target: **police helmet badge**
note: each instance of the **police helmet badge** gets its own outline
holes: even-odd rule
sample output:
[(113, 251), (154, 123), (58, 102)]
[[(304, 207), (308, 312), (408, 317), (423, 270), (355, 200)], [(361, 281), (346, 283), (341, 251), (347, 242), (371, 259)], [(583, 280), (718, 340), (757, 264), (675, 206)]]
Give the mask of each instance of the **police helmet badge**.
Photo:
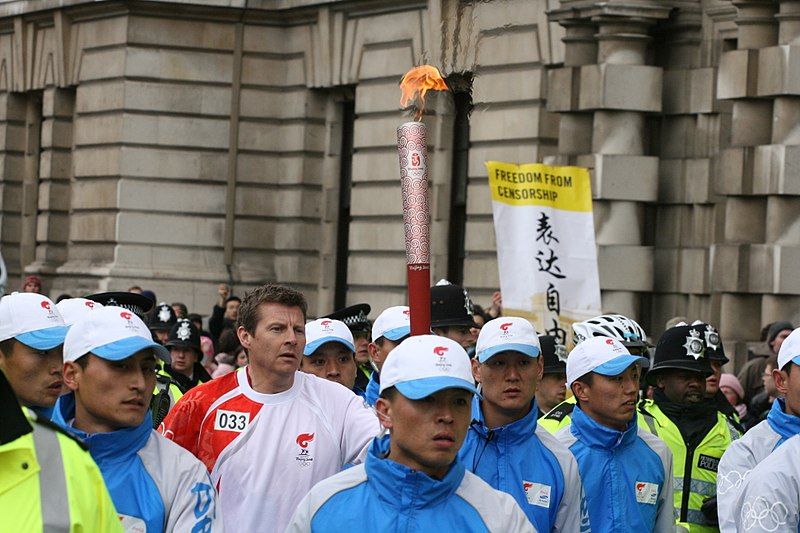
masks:
[(182, 341), (187, 341), (191, 336), (190, 322), (187, 320), (181, 322), (176, 333), (177, 337)]
[(715, 351), (719, 349), (720, 343), (720, 337), (718, 333), (711, 325), (707, 325), (705, 333), (705, 341), (708, 348)]
[(165, 323), (169, 322), (171, 317), (170, 309), (168, 305), (164, 304), (159, 307), (158, 316), (159, 321)]
[(686, 338), (686, 343), (682, 346), (685, 348), (687, 356), (692, 357), (696, 360), (699, 360), (703, 355), (704, 351), (704, 347), (703, 343), (700, 339), (700, 333), (696, 330), (690, 330), (689, 334)]
[(555, 354), (558, 360), (562, 362), (566, 363), (568, 354), (566, 348), (559, 337), (555, 336), (554, 339), (554, 348)]

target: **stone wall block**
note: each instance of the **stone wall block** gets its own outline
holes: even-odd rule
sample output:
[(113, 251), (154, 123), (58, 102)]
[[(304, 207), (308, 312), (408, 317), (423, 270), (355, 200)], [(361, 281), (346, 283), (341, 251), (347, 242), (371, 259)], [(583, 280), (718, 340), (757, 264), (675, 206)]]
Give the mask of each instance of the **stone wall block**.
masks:
[(580, 70), (580, 88), (578, 109), (585, 110), (601, 109), (648, 112), (661, 112), (663, 83), (662, 68), (642, 65), (603, 64), (583, 66)]
[[(499, 274), (495, 257), (484, 257), (479, 256), (475, 257), (469, 257), (465, 260), (464, 267), (464, 278), (470, 280), (469, 288), (478, 287), (483, 287), (499, 289), (500, 285)], [(492, 300), (489, 298), (485, 298), (483, 302), (487, 304)], [(470, 295), (475, 302), (475, 296), (470, 289)]]
[(760, 71), (766, 74), (758, 77), (756, 96), (800, 95), (800, 45), (782, 45), (765, 48), (758, 50), (758, 59)]
[[(73, 242), (84, 242), (88, 241), (107, 242), (114, 242), (117, 237), (117, 216), (115, 213), (99, 212), (78, 212), (71, 214), (69, 226), (70, 233), (69, 240)], [(155, 233), (151, 233), (147, 242), (152, 243), (152, 238)]]
[(578, 99), (580, 92), (580, 69), (573, 67), (563, 67), (550, 70), (548, 76), (547, 111), (560, 112), (574, 111), (578, 109)]
[(403, 41), (384, 47), (362, 48), (357, 80), (364, 80), (381, 79), (394, 76), (398, 79), (406, 72), (415, 65), (415, 56), (412, 43), (407, 41)]
[(70, 207), (69, 201), (70, 195), (70, 187), (68, 183), (49, 181), (40, 182), (38, 197), (38, 207), (39, 211), (53, 211), (68, 212)]
[(733, 244), (713, 244), (710, 249), (710, 290), (720, 292), (733, 292), (737, 291), (744, 292), (748, 290), (747, 284), (749, 277), (748, 271), (749, 259), (749, 246)]
[(661, 247), (654, 249), (653, 253), (654, 261), (653, 289), (655, 293), (665, 293), (678, 292), (679, 282), (680, 250), (676, 248), (669, 248)]
[(717, 111), (716, 81), (717, 77), (717, 72), (715, 68), (698, 68), (689, 71), (690, 96), (689, 112), (694, 113), (712, 113)]
[(714, 184), (714, 191), (718, 194), (725, 195), (748, 194), (752, 193), (755, 158), (755, 149), (751, 147), (745, 148), (727, 148), (721, 150), (715, 162), (716, 170)]
[(387, 216), (379, 220), (373, 219), (355, 219), (350, 226), (350, 251), (355, 252), (367, 251), (372, 252), (384, 251), (389, 252), (405, 252), (405, 237), (402, 218), (398, 216)]
[(654, 243), (657, 250), (664, 248), (676, 248), (682, 245), (687, 245), (691, 246), (694, 243), (689, 242), (690, 236), (689, 232), (684, 228), (689, 225), (692, 218), (691, 207), (686, 205), (667, 205), (659, 204), (656, 208), (656, 226), (658, 230), (655, 234), (655, 239)]
[[(358, 85), (357, 92), (357, 97), (355, 100), (355, 111), (360, 116), (367, 113), (384, 112), (398, 112), (400, 108), (399, 102), (400, 92), (397, 82), (390, 82), (382, 79), (381, 81), (363, 82)], [(475, 84), (477, 84), (477, 80), (483, 78), (483, 75), (476, 77)]]
[[(800, 323), (800, 296), (764, 294), (762, 297), (761, 314), (762, 324), (786, 320), (795, 324)], [(757, 332), (750, 338), (758, 338), (758, 332)]]
[(709, 292), (709, 271), (708, 250), (704, 248), (682, 248), (679, 253), (680, 268), (679, 269), (680, 274), (677, 292), (693, 294), (705, 294)]
[[(616, 290), (642, 292), (648, 292), (653, 290), (653, 248), (649, 246), (612, 246), (607, 245), (597, 247), (597, 264), (600, 275), (600, 286), (605, 290)], [(620, 262), (621, 257), (626, 259)]]
[(592, 188), (594, 197), (604, 199), (633, 200), (647, 202), (656, 201), (658, 188), (658, 158), (649, 156), (625, 155), (606, 155), (598, 154), (595, 158), (595, 167), (592, 173)]
[(774, 266), (773, 264), (775, 279), (771, 292), (787, 295), (800, 295), (800, 278), (797, 274), (797, 267), (800, 262), (800, 247), (795, 241), (794, 245), (776, 245), (773, 247), (774, 257)]
[(526, 139), (545, 136), (540, 130), (541, 112), (540, 107), (520, 106), (493, 107), (473, 113), (470, 122), (470, 142), (494, 140), (501, 138), (505, 140), (518, 139)]
[(730, 293), (725, 293), (721, 295), (719, 332), (723, 339), (729, 338), (733, 339), (740, 338), (757, 338), (761, 327), (761, 296), (757, 295)]
[[(351, 194), (351, 211), (359, 216), (383, 216), (402, 215), (402, 197), (400, 188), (399, 177), (395, 183), (382, 183), (378, 185), (364, 186), (358, 186), (352, 189)], [(433, 192), (429, 189), (428, 195), (429, 205), (432, 211), (434, 207), (433, 198)]]
[(643, 228), (642, 222), (643, 204), (631, 201), (616, 201), (594, 200), (593, 205), (593, 215), (597, 245), (620, 245), (637, 246), (641, 244)]
[[(37, 216), (36, 235), (37, 242), (42, 243), (50, 241), (65, 243), (69, 236), (70, 217), (64, 213), (59, 214), (51, 212)], [(50, 244), (44, 248), (49, 248), (53, 244)]]
[(477, 63), (483, 66), (496, 65), (507, 65), (527, 63), (539, 63), (543, 61), (538, 44), (540, 38), (538, 26), (518, 26), (508, 25), (503, 32), (482, 32), (477, 57)]
[(770, 143), (772, 138), (773, 106), (772, 100), (738, 100), (733, 103), (732, 118), (731, 145), (736, 146), (756, 146)]
[(71, 193), (70, 204), (73, 210), (77, 212), (85, 210), (106, 210), (117, 209), (118, 205), (118, 199), (117, 195), (118, 183), (116, 179), (102, 179), (82, 180), (78, 179), (71, 185)]
[(400, 286), (407, 284), (406, 266), (400, 255), (392, 255), (388, 256), (372, 254), (368, 256), (351, 256), (348, 262), (348, 277), (359, 281), (359, 284), (376, 285), (381, 285), (386, 284)]
[(721, 55), (718, 69), (717, 86), (717, 98), (724, 99), (744, 98), (756, 96), (758, 80), (758, 50), (741, 49), (726, 52)]
[(624, 290), (620, 291), (612, 290), (601, 290), (601, 299), (604, 312), (610, 312), (619, 313), (629, 317), (641, 317), (641, 298), (638, 292)]
[[(140, 244), (153, 243), (157, 234), (159, 244), (165, 245), (211, 247), (220, 246), (222, 242), (224, 220), (220, 218), (212, 218), (205, 216), (192, 217), (192, 223), (187, 223), (185, 215), (158, 213), (122, 211), (119, 215), (119, 228), (117, 238), (119, 243), (136, 243)], [(263, 234), (258, 237), (263, 238)]]
[(772, 138), (771, 142), (775, 144), (794, 146), (800, 145), (800, 96), (782, 96), (774, 98), (773, 113)]
[(644, 144), (646, 127), (645, 114), (637, 112), (599, 110), (594, 113), (594, 134), (592, 148), (593, 153), (600, 154), (637, 155), (646, 153)]
[(486, 217), (480, 220), (472, 220), (467, 222), (465, 230), (465, 244), (467, 251), (480, 253), (484, 252), (491, 255), (495, 255), (497, 246), (495, 239), (495, 234), (493, 220), (491, 217)]
[[(166, 180), (171, 179), (214, 182), (222, 182), (226, 180), (228, 154), (220, 151), (201, 151), (133, 146), (128, 145), (115, 150), (111, 153), (118, 155), (116, 163), (119, 167), (115, 172), (128, 177), (154, 177)], [(268, 166), (264, 165), (259, 169), (263, 174)]]
[[(800, 211), (800, 196), (773, 195), (766, 198), (766, 214), (752, 220), (765, 220), (765, 236), (762, 242), (784, 245), (797, 245), (800, 241), (800, 220), (797, 215)], [(761, 224), (753, 224), (759, 226)]]
[(765, 220), (767, 209), (767, 200), (763, 197), (741, 196), (729, 196), (725, 202), (724, 233), (724, 241), (730, 243), (745, 243), (752, 244), (765, 242), (765, 224), (753, 223), (755, 221)]
[(586, 154), (592, 152), (593, 128), (593, 113), (565, 113), (560, 116), (558, 142), (558, 150), (560, 154), (569, 155), (573, 155)]
[[(558, 85), (555, 89), (547, 94), (543, 94), (543, 69), (527, 67), (511, 70), (482, 72), (475, 77), (473, 83), (473, 102), (478, 103), (497, 103), (548, 99), (548, 110), (551, 110), (549, 106), (549, 98), (553, 93), (557, 94), (561, 91), (566, 91), (569, 86)], [(393, 101), (397, 99), (397, 86), (392, 84), (394, 91), (392, 95)], [(361, 98), (361, 85), (357, 96)]]

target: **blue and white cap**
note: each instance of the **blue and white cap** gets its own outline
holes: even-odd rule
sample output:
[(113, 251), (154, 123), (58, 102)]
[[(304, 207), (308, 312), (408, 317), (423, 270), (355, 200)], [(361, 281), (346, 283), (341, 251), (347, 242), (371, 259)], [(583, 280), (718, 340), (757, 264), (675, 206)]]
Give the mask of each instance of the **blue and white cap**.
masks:
[(649, 362), (647, 358), (630, 354), (628, 350), (619, 340), (608, 337), (592, 337), (578, 344), (568, 356), (566, 365), (567, 381), (568, 389), (574, 381), (591, 372), (607, 376), (616, 376), (620, 374), (633, 364), (637, 364), (644, 368), (649, 367)]
[(443, 389), (452, 388), (464, 389), (474, 394), (478, 394), (472, 373), (470, 358), (460, 344), (448, 338), (434, 335), (412, 336), (399, 344), (387, 357), (381, 371), (380, 393), (391, 387), (395, 387), (405, 397), (412, 400), (423, 399)]
[(410, 335), (410, 308), (407, 306), (394, 306), (386, 309), (378, 316), (373, 325), (372, 330), (372, 342), (375, 342), (379, 337), (384, 337), (392, 341), (396, 341), (406, 336)]
[(516, 317), (504, 316), (489, 321), (482, 327), (477, 340), (476, 351), (479, 363), (484, 363), (498, 353), (506, 351), (515, 351), (533, 358), (539, 357), (541, 350), (540, 341), (533, 325), (527, 319)]
[(800, 365), (800, 327), (792, 331), (789, 336), (786, 337), (781, 346), (778, 355), (778, 369), (783, 370), (786, 365), (790, 362)]
[(93, 311), (104, 307), (102, 304), (85, 298), (67, 298), (56, 304), (56, 305), (64, 320), (65, 324), (69, 327), (73, 325), (77, 320), (86, 314)]
[(167, 363), (171, 362), (169, 350), (163, 346), (153, 341), (151, 332), (141, 319), (130, 310), (114, 306), (106, 306), (84, 315), (73, 324), (66, 336), (63, 353), (64, 362), (74, 361), (89, 353), (110, 361), (119, 361), (127, 358), (142, 350), (152, 349), (155, 355)]
[(353, 336), (349, 328), (342, 322), (338, 320), (327, 318), (322, 318), (305, 324), (306, 343), (303, 353), (306, 356), (310, 356), (321, 346), (329, 342), (336, 342), (342, 344), (351, 352), (355, 352), (354, 341)]
[(37, 350), (49, 350), (55, 348), (64, 343), (67, 327), (55, 303), (45, 296), (35, 293), (23, 293), (15, 292), (0, 299), (0, 342), (13, 338), (26, 345)]

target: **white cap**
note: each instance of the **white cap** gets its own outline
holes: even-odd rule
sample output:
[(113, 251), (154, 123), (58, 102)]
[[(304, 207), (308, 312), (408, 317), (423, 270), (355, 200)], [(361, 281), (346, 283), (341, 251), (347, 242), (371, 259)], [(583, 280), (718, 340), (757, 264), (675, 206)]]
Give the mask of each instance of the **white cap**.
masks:
[(384, 337), (392, 341), (396, 341), (406, 336), (410, 335), (410, 308), (407, 306), (394, 306), (386, 309), (377, 317), (372, 327), (372, 341), (375, 342), (379, 337)]
[(633, 364), (637, 364), (645, 368), (649, 367), (649, 360), (644, 357), (631, 355), (626, 347), (618, 340), (608, 337), (592, 337), (578, 344), (568, 356), (566, 365), (567, 387), (571, 386), (574, 381), (591, 372), (607, 376), (615, 376), (620, 374)]
[(419, 400), (447, 388), (461, 388), (478, 395), (471, 369), (470, 358), (460, 344), (448, 338), (434, 335), (421, 335), (407, 338), (388, 355), (381, 370), (380, 393), (393, 386), (405, 397), (412, 400)]
[(57, 307), (63, 318), (66, 325), (71, 326), (80, 318), (86, 314), (105, 306), (97, 302), (83, 298), (67, 298), (56, 304)]
[(306, 324), (305, 328), (306, 342), (303, 354), (310, 357), (319, 347), (328, 342), (337, 342), (345, 346), (349, 351), (354, 352), (354, 340), (351, 332), (347, 326), (342, 322), (338, 320), (327, 318), (321, 318)]
[(63, 344), (67, 330), (65, 323), (55, 303), (45, 296), (35, 293), (23, 293), (15, 292), (0, 299), (0, 341), (13, 338), (26, 345), (37, 350), (49, 350)]
[(117, 306), (106, 306), (89, 313), (78, 319), (69, 330), (64, 343), (63, 358), (65, 362), (74, 361), (89, 353), (110, 361), (117, 361), (125, 359), (144, 349), (152, 349), (155, 355), (168, 363), (170, 362), (169, 349), (153, 341), (151, 332), (140, 318), (131, 311)]
[(779, 351), (777, 363), (779, 370), (783, 370), (786, 364), (790, 362), (800, 365), (800, 327), (792, 331), (784, 340)]
[(493, 356), (500, 352), (509, 351), (519, 352), (532, 358), (537, 358), (541, 352), (541, 345), (534, 327), (528, 320), (517, 317), (503, 316), (489, 321), (482, 327), (477, 340), (476, 351), (479, 363), (484, 363)]

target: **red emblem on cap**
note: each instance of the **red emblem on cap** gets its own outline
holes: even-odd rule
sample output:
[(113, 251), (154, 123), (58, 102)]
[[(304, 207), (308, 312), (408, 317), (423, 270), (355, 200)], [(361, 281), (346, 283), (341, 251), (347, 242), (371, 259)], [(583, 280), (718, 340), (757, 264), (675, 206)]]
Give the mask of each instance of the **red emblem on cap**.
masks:
[(93, 308), (95, 304), (96, 303), (91, 301), (87, 301), (83, 304), (86, 306), (90, 308)]
[(404, 310), (403, 309), (403, 314), (407, 316), (411, 315), (410, 314), (410, 310), (408, 309)]
[(506, 331), (514, 324), (512, 323), (505, 323), (501, 325), (500, 328), (502, 331)]
[(323, 320), (319, 323), (323, 326), (329, 326), (327, 325), (331, 324), (331, 320)]
[(121, 317), (127, 320), (130, 320), (132, 317), (131, 313), (124, 311), (125, 312), (121, 312), (120, 315)]
[(302, 448), (306, 448), (310, 442), (314, 441), (314, 433), (310, 434), (301, 434), (297, 436), (296, 441), (298, 445)]
[(445, 353), (450, 349), (447, 347), (442, 346), (438, 346), (433, 349), (433, 352), (437, 355), (441, 357), (445, 355)]
[(615, 344), (614, 343), (613, 339), (609, 338), (606, 340), (606, 344), (611, 345)]
[(51, 310), (51, 306), (49, 302), (45, 300), (41, 302), (41, 307), (47, 310)]

